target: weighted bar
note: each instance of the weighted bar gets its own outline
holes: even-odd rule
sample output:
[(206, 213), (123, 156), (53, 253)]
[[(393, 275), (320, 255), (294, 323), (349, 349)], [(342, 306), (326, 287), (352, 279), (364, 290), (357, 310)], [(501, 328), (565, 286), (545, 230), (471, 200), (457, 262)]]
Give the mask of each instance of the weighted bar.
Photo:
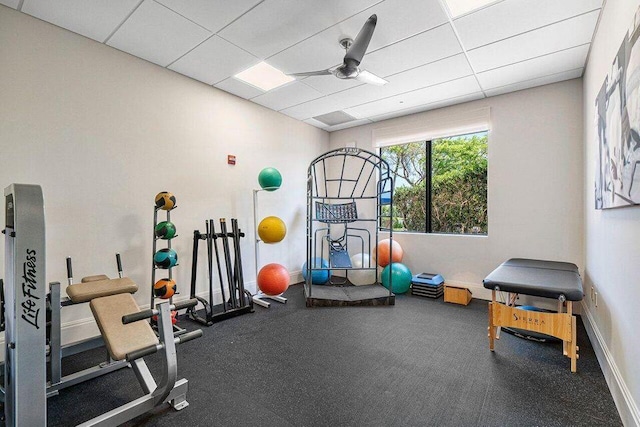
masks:
[(227, 274), (227, 279), (231, 293), (230, 297), (231, 301), (232, 308), (238, 308), (238, 301), (236, 293), (236, 288), (234, 283), (233, 272), (233, 268), (230, 256), (230, 250), (227, 231), (226, 220), (225, 218), (220, 218), (220, 222), (222, 242), (224, 255), (225, 266)]
[(123, 271), (120, 254), (118, 253), (116, 253), (116, 258), (118, 273), (119, 277), (122, 278), (123, 276)]
[(234, 244), (236, 276), (239, 296), (241, 300), (240, 302), (240, 306), (243, 307), (245, 306), (245, 293), (243, 271), (241, 258), (241, 254), (240, 241), (241, 233), (239, 229), (237, 219), (232, 218), (231, 221), (232, 227), (232, 231)]
[(71, 285), (73, 284), (73, 280), (72, 267), (71, 257), (67, 257), (66, 259), (66, 263), (68, 280), (68, 284)]
[[(209, 278), (209, 296), (210, 312), (213, 313), (213, 247), (215, 240), (215, 236), (214, 223), (213, 219), (209, 219), (207, 223), (207, 255)], [(221, 278), (222, 277), (219, 263), (217, 245), (216, 246), (216, 260), (220, 278), (220, 287), (223, 303), (223, 311), (226, 312), (227, 308), (225, 301), (224, 285), (223, 284)]]
[[(226, 303), (227, 305), (226, 297), (224, 291), (224, 282), (221, 267), (220, 261), (220, 257), (217, 242), (217, 236), (215, 232), (214, 222), (213, 219), (210, 219), (210, 231), (211, 233), (210, 238), (213, 239), (213, 244), (215, 252), (217, 268), (218, 272), (220, 286), (222, 297), (223, 307), (226, 312)], [(213, 301), (211, 300), (210, 302), (213, 307)]]

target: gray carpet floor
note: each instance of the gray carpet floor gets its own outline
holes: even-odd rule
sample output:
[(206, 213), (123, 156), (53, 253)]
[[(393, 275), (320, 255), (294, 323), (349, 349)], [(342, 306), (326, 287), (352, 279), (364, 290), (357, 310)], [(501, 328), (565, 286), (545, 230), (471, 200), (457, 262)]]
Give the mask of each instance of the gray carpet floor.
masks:
[[(560, 343), (540, 344), (503, 333), (493, 353), (488, 350), (487, 331), (487, 301), (476, 300), (466, 307), (405, 294), (397, 297), (395, 306), (306, 308), (301, 284), (287, 290), (288, 304), (273, 303), (270, 309), (256, 307), (255, 312), (202, 328), (205, 336), (178, 347), (179, 375), (189, 380), (188, 407), (179, 413), (164, 405), (128, 424), (162, 426), (190, 425), (195, 426), (547, 426), (617, 426), (622, 424), (583, 326), (579, 319), (578, 343), (580, 350), (577, 374), (570, 373), (570, 360), (562, 355)], [(48, 400), (48, 426), (69, 426), (79, 423), (143, 395), (131, 369), (124, 369), (66, 390)], [(65, 370), (78, 369), (95, 364), (103, 354), (95, 350), (65, 362)], [(146, 358), (152, 372), (158, 372), (158, 358)], [(180, 324), (189, 330), (199, 328), (198, 324), (183, 319)]]

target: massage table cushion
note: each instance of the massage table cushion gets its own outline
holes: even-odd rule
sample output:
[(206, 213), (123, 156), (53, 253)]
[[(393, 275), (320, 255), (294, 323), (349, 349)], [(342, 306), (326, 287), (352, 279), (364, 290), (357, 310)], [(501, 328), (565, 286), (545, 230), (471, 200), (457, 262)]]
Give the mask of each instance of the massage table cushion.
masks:
[(584, 295), (582, 284), (577, 265), (570, 263), (517, 258), (507, 260), (486, 277), (483, 282), (485, 288), (492, 289), (498, 287), (500, 291), (557, 299), (562, 295), (569, 301), (581, 301)]

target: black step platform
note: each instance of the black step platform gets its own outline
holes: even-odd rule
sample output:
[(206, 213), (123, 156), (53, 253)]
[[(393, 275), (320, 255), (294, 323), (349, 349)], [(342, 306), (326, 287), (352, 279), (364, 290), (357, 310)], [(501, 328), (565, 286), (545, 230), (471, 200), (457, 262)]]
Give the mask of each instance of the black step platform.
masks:
[(312, 285), (311, 294), (310, 298), (306, 289), (305, 291), (306, 303), (307, 307), (347, 306), (367, 306), (390, 305), (395, 305), (395, 295), (389, 293), (389, 290), (379, 284), (357, 286), (347, 284), (343, 285)]
[(411, 294), (413, 295), (425, 297), (432, 298), (436, 299), (441, 297), (444, 293), (444, 284), (435, 285), (423, 284), (412, 282), (411, 289)]

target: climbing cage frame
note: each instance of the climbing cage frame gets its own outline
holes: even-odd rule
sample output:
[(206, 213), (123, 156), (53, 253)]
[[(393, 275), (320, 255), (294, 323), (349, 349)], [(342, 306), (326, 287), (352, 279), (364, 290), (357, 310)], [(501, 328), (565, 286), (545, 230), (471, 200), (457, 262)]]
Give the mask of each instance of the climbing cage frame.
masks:
[[(393, 179), (388, 163), (375, 153), (354, 147), (345, 147), (326, 152), (312, 161), (308, 169), (307, 184), (307, 234), (305, 294), (307, 306), (393, 305), (395, 301), (391, 282), (388, 290), (379, 283), (375, 258), (380, 231), (385, 231), (392, 240)], [(328, 282), (324, 284), (313, 284), (313, 277), (315, 272), (322, 272), (322, 276), (329, 276)], [(352, 263), (354, 255), (360, 262)], [(319, 259), (325, 260), (327, 264), (323, 264)]]

